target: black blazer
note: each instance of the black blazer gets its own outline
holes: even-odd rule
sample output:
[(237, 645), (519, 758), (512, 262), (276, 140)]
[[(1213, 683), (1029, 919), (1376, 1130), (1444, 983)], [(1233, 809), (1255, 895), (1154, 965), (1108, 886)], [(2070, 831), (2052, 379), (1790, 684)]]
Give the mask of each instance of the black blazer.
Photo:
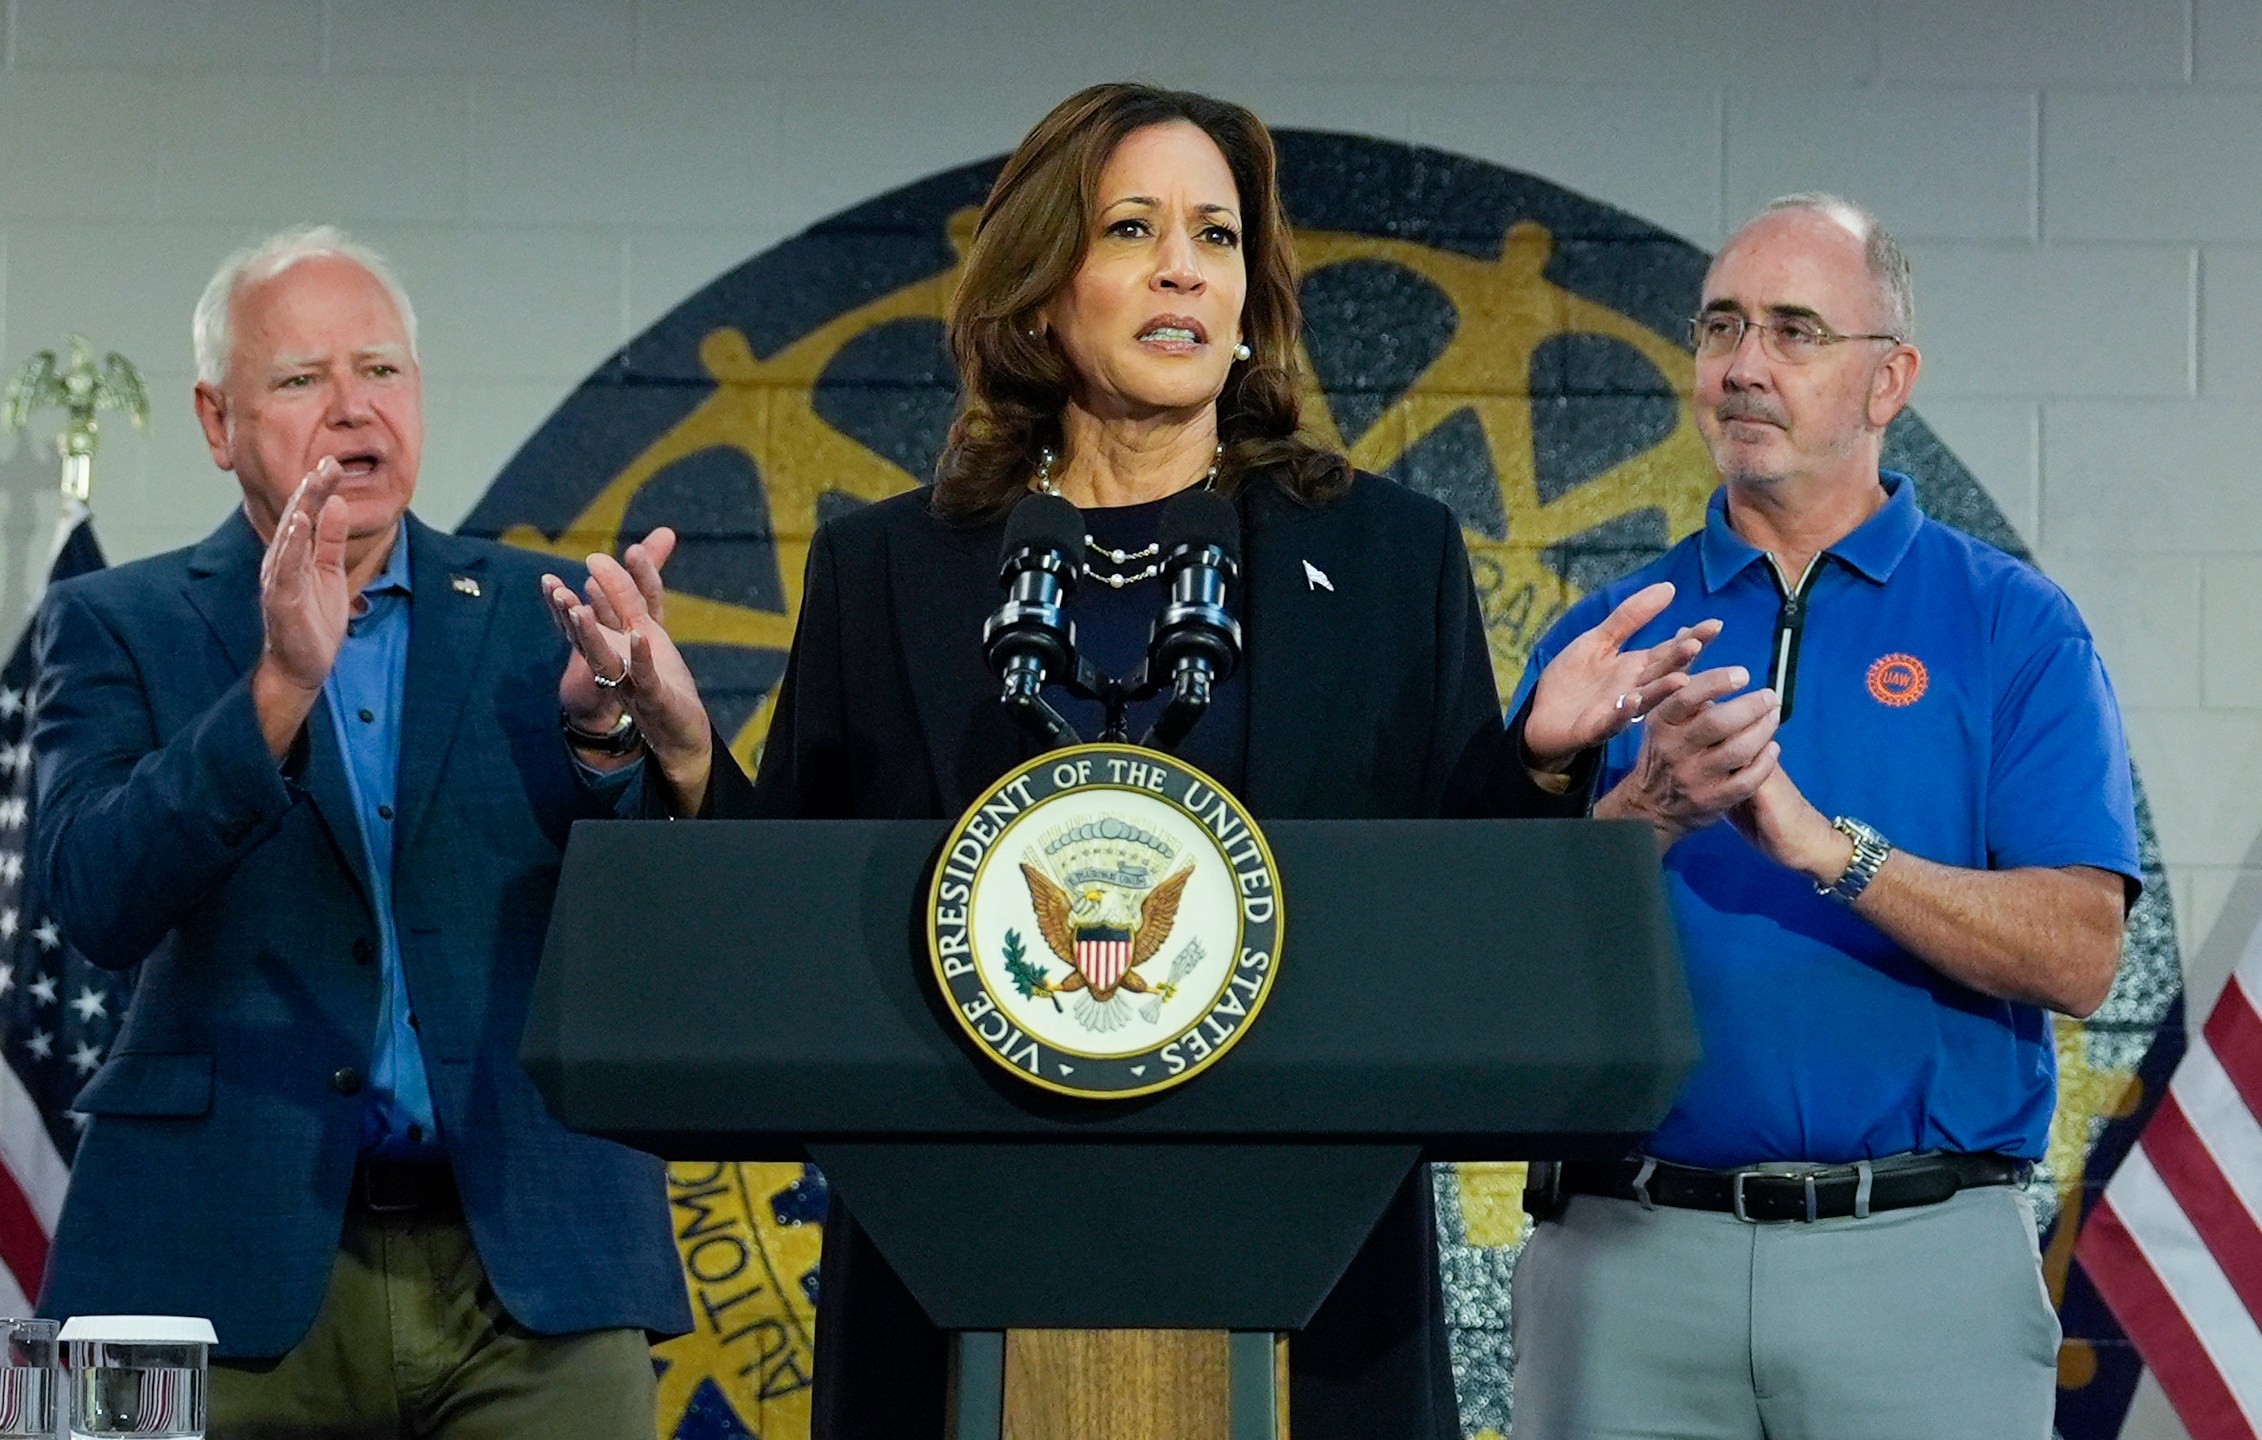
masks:
[[(1531, 783), (1500, 723), (1498, 699), (1460, 531), (1446, 507), (1382, 478), (1360, 473), (1345, 496), (1321, 507), (1301, 506), (1261, 474), (1242, 486), (1243, 579), (1231, 605), (1243, 627), (1249, 741), (1241, 797), (1260, 818), (1415, 818), (1445, 815), (1578, 815), (1586, 795), (1550, 796)], [(951, 818), (997, 777), (1037, 750), (997, 701), (998, 684), (981, 657), (981, 626), (1001, 600), (997, 574), (1004, 519), (962, 526), (941, 520), (916, 490), (822, 525), (811, 548), (799, 629), (774, 713), (758, 782), (751, 790), (733, 765), (718, 765), (711, 813), (809, 818)]]
[[(1305, 508), (1260, 475), (1242, 487), (1243, 581), (1231, 604), (1243, 627), (1248, 740), (1241, 797), (1260, 818), (1369, 818), (1584, 813), (1585, 789), (1556, 798), (1534, 786), (1520, 763), (1518, 734), (1505, 733), (1463, 542), (1449, 510), (1392, 482), (1362, 473), (1340, 500)], [(1037, 749), (1002, 706), (979, 639), (1001, 596), (996, 577), (1005, 521), (953, 526), (934, 515), (926, 493), (913, 491), (828, 522), (813, 539), (799, 624), (756, 784), (718, 759), (708, 814), (812, 818), (945, 818), (958, 816), (995, 779)], [(1290, 1346), (1292, 1426), (1305, 1440), (1458, 1440), (1427, 1170), (1416, 1170), (1320, 1312)], [(813, 1433), (817, 1440), (941, 1431), (947, 1352), (943, 1340), (850, 1217), (836, 1204), (826, 1218)]]

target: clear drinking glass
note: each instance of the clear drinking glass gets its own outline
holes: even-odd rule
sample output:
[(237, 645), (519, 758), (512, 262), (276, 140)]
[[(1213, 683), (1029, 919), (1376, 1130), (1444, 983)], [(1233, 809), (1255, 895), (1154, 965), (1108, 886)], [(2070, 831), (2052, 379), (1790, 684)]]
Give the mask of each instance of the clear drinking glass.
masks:
[(122, 1440), (126, 1437), (146, 1437), (150, 1440), (203, 1440), (207, 1415), (207, 1355), (216, 1338), (209, 1322), (199, 1318), (154, 1316), (80, 1316), (66, 1322), (60, 1334), (69, 1351), (72, 1399), (71, 1440)]
[(42, 1319), (0, 1319), (0, 1331), (6, 1338), (5, 1365), (0, 1367), (0, 1437), (52, 1440), (58, 1435), (62, 1419), (62, 1389), (58, 1355), (58, 1322)]

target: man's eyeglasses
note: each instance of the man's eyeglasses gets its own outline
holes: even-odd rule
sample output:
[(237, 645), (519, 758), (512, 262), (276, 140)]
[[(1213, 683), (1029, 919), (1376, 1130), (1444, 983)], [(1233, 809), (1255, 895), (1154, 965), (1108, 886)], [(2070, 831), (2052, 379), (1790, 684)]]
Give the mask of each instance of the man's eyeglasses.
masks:
[(1732, 353), (1741, 346), (1747, 329), (1757, 329), (1763, 350), (1779, 362), (1796, 365), (1815, 360), (1827, 347), (1843, 342), (1857, 340), (1903, 343), (1900, 335), (1885, 333), (1842, 333), (1811, 317), (1787, 315), (1755, 320), (1730, 310), (1703, 312), (1689, 321), (1689, 343), (1699, 357), (1715, 358)]

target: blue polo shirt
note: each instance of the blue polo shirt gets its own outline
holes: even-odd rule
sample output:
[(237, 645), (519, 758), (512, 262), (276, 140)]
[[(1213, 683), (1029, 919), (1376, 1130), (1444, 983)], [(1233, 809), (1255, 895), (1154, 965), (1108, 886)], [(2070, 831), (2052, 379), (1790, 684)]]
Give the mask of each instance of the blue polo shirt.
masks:
[[(1863, 819), (1908, 853), (1965, 868), (2092, 866), (2139, 878), (2133, 785), (2117, 703), (2086, 628), (2068, 597), (2032, 567), (1921, 514), (1910, 479), (1886, 472), (1887, 504), (1801, 576), (1785, 576), (1729, 526), (1725, 490), (1712, 495), (1705, 526), (1654, 563), (1575, 604), (1532, 655), (1516, 704), (1550, 658), (1632, 592), (1663, 578), (1677, 586), (1673, 605), (1631, 643), (1643, 647), (1705, 617), (1726, 623), (1698, 667), (1745, 666), (1756, 685), (1783, 685), (1782, 765), (1823, 814)], [(1940, 974), (1794, 872), (1772, 863), (1723, 820), (1685, 837), (1665, 854), (1664, 869), (1703, 1044), (1703, 1061), (1644, 1151), (1666, 1160), (1718, 1168), (1765, 1161), (1843, 1162), (1913, 1151), (1999, 1151), (2039, 1160), (2056, 1096), (2051, 1021), (2041, 1008), (1982, 995)], [(1629, 774), (1641, 744), (1639, 725), (1607, 746), (1598, 795)]]

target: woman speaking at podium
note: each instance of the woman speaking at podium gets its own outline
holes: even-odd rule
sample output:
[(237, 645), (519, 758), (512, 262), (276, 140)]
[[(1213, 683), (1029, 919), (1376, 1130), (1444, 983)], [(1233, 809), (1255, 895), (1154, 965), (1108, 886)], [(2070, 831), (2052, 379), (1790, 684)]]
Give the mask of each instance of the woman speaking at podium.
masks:
[[(1685, 635), (1643, 653), (1618, 648), (1669, 599), (1669, 586), (1638, 594), (1548, 668), (1524, 713), (1505, 731), (1462, 538), (1449, 510), (1300, 439), (1299, 285), (1268, 132), (1248, 110), (1193, 94), (1111, 83), (1077, 92), (1045, 117), (1007, 160), (984, 205), (947, 327), (963, 399), (934, 484), (825, 522), (813, 539), (799, 624), (756, 782), (749, 783), (713, 735), (688, 672), (660, 624), (662, 541), (590, 562), (598, 577), (586, 602), (552, 581), (551, 600), (584, 662), (624, 691), (673, 814), (750, 817), (954, 818), (995, 778), (1037, 752), (984, 663), (983, 622), (998, 605), (998, 558), (1008, 510), (1033, 491), (1062, 495), (1082, 510), (1087, 546), (1069, 605), (1082, 652), (1116, 675), (1136, 669), (1157, 611), (1164, 502), (1188, 487), (1210, 486), (1240, 513), (1243, 583), (1229, 601), (1243, 627), (1245, 656), (1178, 750), (1267, 819), (1584, 814), (1577, 759), (1678, 688), (1704, 636)], [(1299, 1440), (1458, 1440), (1426, 1168), (1416, 1171), (1318, 1316), (1289, 1342), (1291, 1431)], [(819, 1438), (942, 1435), (946, 1344), (878, 1253), (837, 1204), (824, 1233), (814, 1429)], [(1089, 736), (1098, 711), (1062, 696), (1059, 708)]]

